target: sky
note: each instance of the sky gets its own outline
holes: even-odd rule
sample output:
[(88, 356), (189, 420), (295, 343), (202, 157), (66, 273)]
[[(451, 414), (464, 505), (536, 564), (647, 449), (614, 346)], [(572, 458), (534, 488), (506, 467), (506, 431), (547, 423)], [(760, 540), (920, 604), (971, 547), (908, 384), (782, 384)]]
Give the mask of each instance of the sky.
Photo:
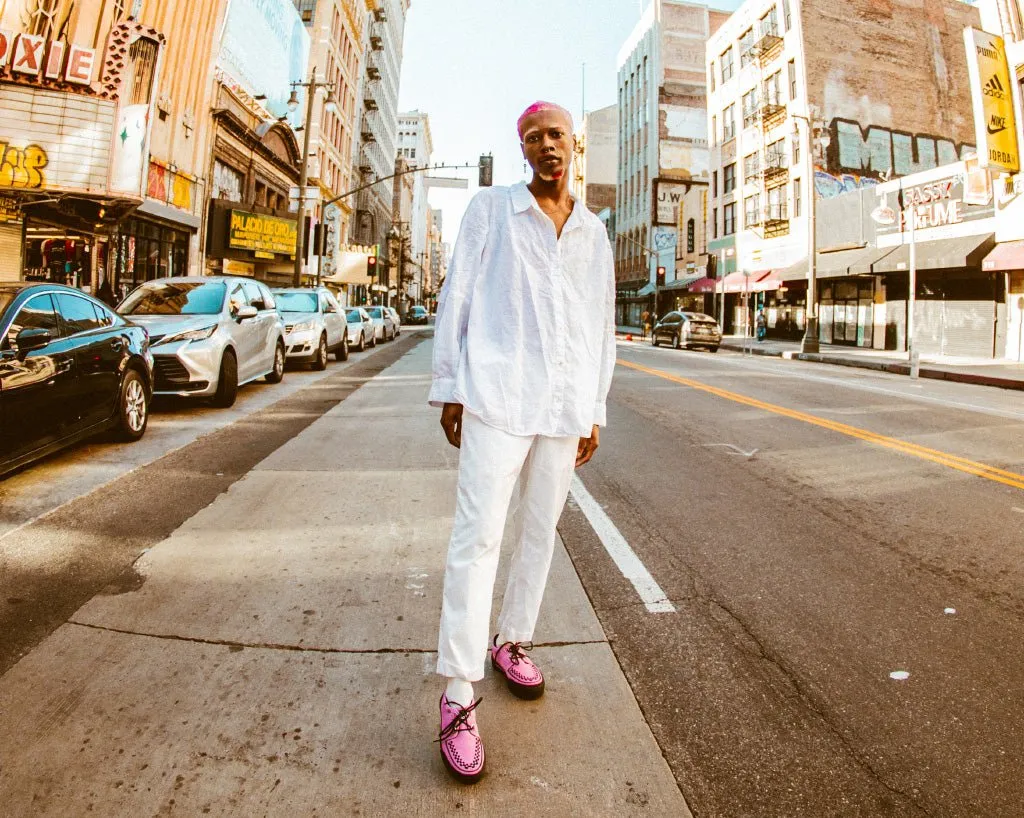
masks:
[[(419, 110), (429, 114), (434, 150), (431, 163), (474, 164), (481, 153), (494, 154), (494, 184), (507, 186), (527, 177), (515, 125), (519, 115), (531, 102), (541, 99), (559, 103), (570, 110), (578, 124), (582, 106), (591, 111), (616, 102), (616, 72), (618, 51), (639, 20), (641, 0), (412, 0), (406, 24), (399, 106), (401, 111)], [(470, 180), (469, 191), (435, 189), (430, 192), (431, 207), (443, 209), (443, 240), (454, 243), (463, 211), (476, 189), (477, 174), (473, 171), (436, 171), (431, 175), (460, 175)], [(741, 0), (718, 0), (710, 6), (733, 11)]]

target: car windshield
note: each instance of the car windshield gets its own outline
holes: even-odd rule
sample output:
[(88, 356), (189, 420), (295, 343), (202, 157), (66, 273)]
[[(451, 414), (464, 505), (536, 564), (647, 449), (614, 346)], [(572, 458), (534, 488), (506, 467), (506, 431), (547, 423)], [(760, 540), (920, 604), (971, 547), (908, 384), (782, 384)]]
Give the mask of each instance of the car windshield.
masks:
[(350, 323), (360, 323), (362, 320), (362, 316), (358, 310), (350, 310), (347, 315), (347, 321)]
[(705, 314), (699, 313), (688, 313), (687, 316), (689, 319), (702, 322), (713, 322), (715, 319)]
[(381, 308), (377, 307), (378, 308), (373, 308), (368, 310), (369, 314), (374, 318), (382, 318), (383, 314)]
[(282, 312), (303, 313), (317, 311), (317, 297), (315, 293), (286, 292), (277, 292), (275, 296), (278, 307)]
[(226, 288), (224, 282), (168, 282), (152, 282), (142, 286), (128, 296), (118, 309), (120, 313), (130, 315), (214, 315), (220, 313), (223, 306)]

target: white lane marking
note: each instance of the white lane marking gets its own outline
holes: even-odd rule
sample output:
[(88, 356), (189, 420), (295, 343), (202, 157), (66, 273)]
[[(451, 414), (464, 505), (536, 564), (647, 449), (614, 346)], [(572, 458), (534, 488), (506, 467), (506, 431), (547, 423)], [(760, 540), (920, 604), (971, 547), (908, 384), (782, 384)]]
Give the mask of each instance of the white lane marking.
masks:
[[(772, 363), (775, 359), (767, 358), (756, 363), (752, 363), (739, 357), (717, 357), (713, 361), (709, 358), (698, 359), (708, 363), (726, 364), (744, 368), (763, 371), (766, 365), (771, 367), (773, 376), (823, 383), (902, 398), (912, 401), (931, 403), (955, 409), (961, 409), (1014, 420), (1024, 420), (1024, 413), (925, 395), (909, 394), (900, 390), (874, 386), (860, 382), (810, 374), (805, 372), (787, 371)], [(888, 374), (864, 370), (855, 370), (858, 377), (868, 378)], [(904, 388), (923, 389), (923, 385), (903, 384)], [(699, 378), (701, 373), (696, 373), (690, 377)], [(906, 376), (888, 375), (893, 379)]]
[(759, 450), (756, 448), (748, 452), (741, 449), (733, 444), (727, 443), (710, 443), (708, 444), (701, 444), (705, 447), (724, 447), (729, 449), (731, 454), (737, 454), (749, 459), (753, 457)]
[(606, 550), (617, 566), (624, 577), (631, 582), (648, 611), (652, 613), (675, 613), (676, 609), (606, 513), (587, 490), (577, 475), (573, 475), (570, 493), (577, 505), (584, 514)]
[(1019, 513), (1024, 514), (1024, 508), (1018, 507), (1012, 507), (1012, 511)]
[(890, 673), (889, 675), (893, 680), (902, 681), (906, 680), (910, 677), (910, 673), (906, 671), (902, 670), (897, 670)]

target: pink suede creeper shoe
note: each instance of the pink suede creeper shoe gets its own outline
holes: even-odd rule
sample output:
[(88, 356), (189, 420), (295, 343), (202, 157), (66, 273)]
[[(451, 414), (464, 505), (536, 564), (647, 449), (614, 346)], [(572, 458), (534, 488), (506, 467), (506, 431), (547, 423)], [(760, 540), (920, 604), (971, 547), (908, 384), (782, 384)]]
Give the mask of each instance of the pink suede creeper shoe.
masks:
[(478, 731), (474, 711), (482, 699), (479, 699), (467, 707), (451, 702), (444, 693), (440, 700), (440, 713), (441, 729), (439, 739), (441, 754), (444, 763), (448, 770), (455, 778), (464, 783), (474, 783), (483, 775), (485, 760), (483, 743)]
[(508, 687), (513, 694), (522, 699), (536, 699), (544, 693), (544, 679), (540, 669), (522, 652), (532, 650), (532, 643), (506, 642), (498, 647), (496, 634), (491, 652), (491, 662), (495, 670), (503, 674), (506, 679)]

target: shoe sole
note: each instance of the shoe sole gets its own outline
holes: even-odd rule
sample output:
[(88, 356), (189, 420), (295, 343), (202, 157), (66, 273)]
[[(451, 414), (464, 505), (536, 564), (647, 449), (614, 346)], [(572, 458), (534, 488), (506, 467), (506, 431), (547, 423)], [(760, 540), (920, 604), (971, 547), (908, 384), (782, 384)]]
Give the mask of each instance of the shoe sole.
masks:
[(466, 784), (473, 784), (479, 781), (484, 775), (486, 768), (486, 760), (478, 773), (465, 773), (454, 767), (445, 755), (441, 750), (441, 757), (445, 767), (449, 774), (461, 783)]
[(521, 699), (528, 700), (534, 700), (541, 697), (544, 692), (545, 684), (543, 678), (539, 685), (523, 685), (516, 682), (509, 678), (491, 655), (491, 662), (493, 669), (502, 675), (506, 680), (507, 685), (510, 691), (516, 696)]

